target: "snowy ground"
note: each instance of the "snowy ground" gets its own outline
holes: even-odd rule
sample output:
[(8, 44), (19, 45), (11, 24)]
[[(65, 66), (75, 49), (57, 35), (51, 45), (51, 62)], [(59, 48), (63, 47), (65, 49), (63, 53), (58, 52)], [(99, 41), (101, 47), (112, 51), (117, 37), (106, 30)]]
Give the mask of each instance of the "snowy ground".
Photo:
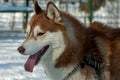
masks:
[(44, 73), (43, 69), (42, 69), (41, 65), (39, 65), (36, 67), (35, 68), (33, 73), (26, 72), (24, 69), (24, 67), (23, 67), (26, 60), (28, 56), (24, 56), (18, 53), (16, 49), (17, 49), (17, 47), (21, 44), (24, 39), (25, 39), (24, 34), (23, 34), (19, 32), (10, 32), (6, 31), (8, 32), (0, 32), (0, 80), (48, 80), (48, 79)]

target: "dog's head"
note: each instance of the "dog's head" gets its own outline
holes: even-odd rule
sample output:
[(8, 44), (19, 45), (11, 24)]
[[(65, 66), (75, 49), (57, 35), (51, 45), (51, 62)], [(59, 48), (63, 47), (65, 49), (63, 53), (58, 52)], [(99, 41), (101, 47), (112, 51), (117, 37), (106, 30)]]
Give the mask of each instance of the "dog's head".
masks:
[[(18, 49), (19, 53), (23, 54), (24, 55), (30, 55), (30, 56), (25, 65), (25, 69), (28, 71), (32, 72), (34, 65), (36, 65), (43, 56), (44, 58), (44, 55), (49, 55), (47, 54), (51, 55), (49, 54), (53, 55), (57, 55), (55, 56), (58, 57), (56, 56), (60, 54), (53, 54), (53, 52), (57, 49), (59, 53), (63, 51), (65, 49), (64, 38), (64, 34), (65, 28), (64, 30), (62, 18), (60, 12), (56, 6), (51, 2), (48, 3), (47, 6), (46, 10), (42, 10), (38, 4), (38, 2), (35, 2), (34, 6), (35, 16), (34, 14), (28, 24), (26, 31), (27, 35), (27, 37), (25, 41), (23, 43)], [(52, 52), (49, 52), (49, 50), (50, 48)]]

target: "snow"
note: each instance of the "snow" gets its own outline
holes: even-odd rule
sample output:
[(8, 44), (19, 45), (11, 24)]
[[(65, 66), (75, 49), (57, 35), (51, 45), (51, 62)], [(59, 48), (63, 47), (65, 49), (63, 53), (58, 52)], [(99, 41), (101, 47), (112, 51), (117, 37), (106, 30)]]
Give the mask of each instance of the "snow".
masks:
[(26, 72), (24, 69), (24, 64), (28, 56), (24, 56), (18, 53), (17, 51), (17, 47), (21, 45), (20, 44), (24, 41), (25, 37), (25, 35), (24, 34), (19, 32), (20, 33), (16, 32), (1, 32), (0, 37), (0, 80), (49, 80), (45, 74), (43, 68), (42, 69), (41, 65), (37, 65), (35, 68), (33, 73)]

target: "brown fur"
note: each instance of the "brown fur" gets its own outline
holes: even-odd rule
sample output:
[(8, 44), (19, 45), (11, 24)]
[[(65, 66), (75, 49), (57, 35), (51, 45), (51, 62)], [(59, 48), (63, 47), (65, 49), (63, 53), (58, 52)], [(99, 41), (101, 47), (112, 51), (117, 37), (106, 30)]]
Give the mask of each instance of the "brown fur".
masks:
[[(78, 64), (82, 56), (83, 51), (82, 51), (84, 47), (85, 43), (85, 40), (86, 36), (82, 36), (82, 35), (86, 35), (85, 31), (86, 32), (85, 26), (84, 28), (83, 26), (80, 22), (79, 24), (79, 21), (74, 18), (72, 18), (74, 17), (64, 12), (62, 12), (62, 15), (67, 16), (67, 18), (71, 21), (69, 22), (73, 22), (71, 24), (73, 28), (75, 33), (75, 36), (77, 43), (76, 45), (75, 43), (73, 47), (73, 42), (72, 42), (69, 40), (67, 40), (67, 47), (65, 51), (63, 53), (57, 60), (58, 64), (57, 62), (55, 66), (57, 67), (66, 66), (68, 66), (70, 64)], [(67, 35), (63, 35), (67, 37), (66, 39), (68, 39)]]
[(104, 62), (106, 67), (108, 67), (108, 71), (107, 69), (104, 73), (107, 79), (108, 80), (118, 80), (120, 79), (119, 75), (120, 77), (120, 71), (119, 73), (120, 67), (120, 62), (119, 64), (120, 60), (120, 50), (119, 52), (120, 48), (120, 35), (119, 37), (120, 33), (120, 28), (118, 28), (116, 29), (111, 27), (98, 22), (93, 22), (89, 28), (93, 30), (98, 33), (97, 36), (102, 37), (100, 38), (104, 39), (104, 43), (105, 47), (104, 45), (106, 51), (105, 58)]
[[(68, 37), (67, 30), (68, 28), (65, 27), (68, 25), (64, 25), (64, 21), (63, 19), (62, 22), (63, 24), (58, 24), (53, 21), (54, 20), (49, 19), (46, 15), (46, 11), (40, 11), (39, 15), (37, 10), (37, 14), (36, 14), (31, 18), (30, 23), (29, 21), (30, 26), (34, 28), (34, 26), (39, 25), (40, 25), (43, 31), (46, 31), (55, 32), (59, 30), (63, 33), (65, 41), (65, 43), (67, 46), (65, 50), (56, 61), (55, 67), (57, 68), (66, 67), (71, 65), (75, 65), (81, 62), (83, 55), (87, 55), (91, 54), (96, 57), (94, 58), (101, 63), (101, 66), (105, 68), (110, 67), (110, 68), (105, 70), (103, 73), (104, 77), (105, 75), (106, 80), (115, 80), (119, 78), (120, 74), (120, 37), (120, 29), (114, 29), (103, 24), (98, 22), (93, 22), (90, 26), (89, 28), (85, 28), (81, 23), (72, 16), (67, 13), (60, 11), (60, 13), (63, 18), (66, 17), (68, 22), (71, 26), (68, 27), (72, 27), (74, 34), (75, 41), (73, 43), (72, 40)], [(86, 80), (89, 75), (93, 75), (94, 69), (90, 69), (92, 68), (88, 66), (86, 67), (84, 67), (84, 68), (81, 72), (86, 75)], [(110, 78), (112, 79), (109, 79)]]

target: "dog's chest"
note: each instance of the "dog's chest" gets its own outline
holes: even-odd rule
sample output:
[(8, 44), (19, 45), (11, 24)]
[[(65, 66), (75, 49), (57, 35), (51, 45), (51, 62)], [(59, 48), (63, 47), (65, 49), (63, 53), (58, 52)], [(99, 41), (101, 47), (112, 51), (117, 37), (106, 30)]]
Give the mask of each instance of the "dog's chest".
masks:
[(71, 75), (66, 79), (64, 78), (67, 76), (73, 71), (76, 66), (71, 66), (64, 68), (55, 68), (54, 64), (55, 66), (55, 62), (52, 58), (52, 55), (48, 54), (47, 56), (47, 52), (45, 56), (44, 54), (41, 60), (41, 63), (48, 77), (52, 80), (85, 80), (85, 77), (82, 73), (81, 75), (80, 69), (76, 71), (76, 72)]
[[(73, 71), (74, 67), (70, 67), (70, 68), (63, 69), (63, 74), (64, 74), (63, 76), (64, 76), (64, 78), (62, 80), (87, 80), (85, 75), (81, 73), (79, 69), (76, 71), (75, 72), (71, 73), (71, 71)], [(65, 79), (65, 76), (68, 76), (66, 79)], [(92, 79), (89, 79), (89, 80), (92, 80)], [(70, 76), (69, 74), (71, 74)], [(69, 76), (68, 75), (69, 75)], [(94, 79), (93, 80), (94, 80)]]
[[(42, 64), (47, 76), (52, 80), (85, 80), (85, 76), (80, 73), (80, 70), (76, 71), (75, 73), (71, 75), (66, 79), (65, 78), (68, 74), (69, 76), (69, 72), (70, 74), (73, 69), (73, 67), (64, 68), (60, 68), (58, 69), (54, 67), (54, 66), (49, 63), (46, 63), (47, 64)], [(49, 64), (49, 67), (48, 65)]]
[[(52, 52), (52, 49), (49, 48), (45, 55), (43, 55), (43, 57), (41, 59), (41, 63), (48, 77), (52, 80), (86, 80), (85, 77), (85, 75), (81, 74), (80, 69), (79, 69), (74, 73), (71, 75), (66, 79), (64, 78), (71, 73), (74, 69), (76, 66), (71, 66), (64, 68), (55, 68), (54, 64), (55, 66), (55, 60), (54, 60), (52, 55), (48, 53)], [(95, 80), (93, 79), (88, 79), (91, 80)]]

